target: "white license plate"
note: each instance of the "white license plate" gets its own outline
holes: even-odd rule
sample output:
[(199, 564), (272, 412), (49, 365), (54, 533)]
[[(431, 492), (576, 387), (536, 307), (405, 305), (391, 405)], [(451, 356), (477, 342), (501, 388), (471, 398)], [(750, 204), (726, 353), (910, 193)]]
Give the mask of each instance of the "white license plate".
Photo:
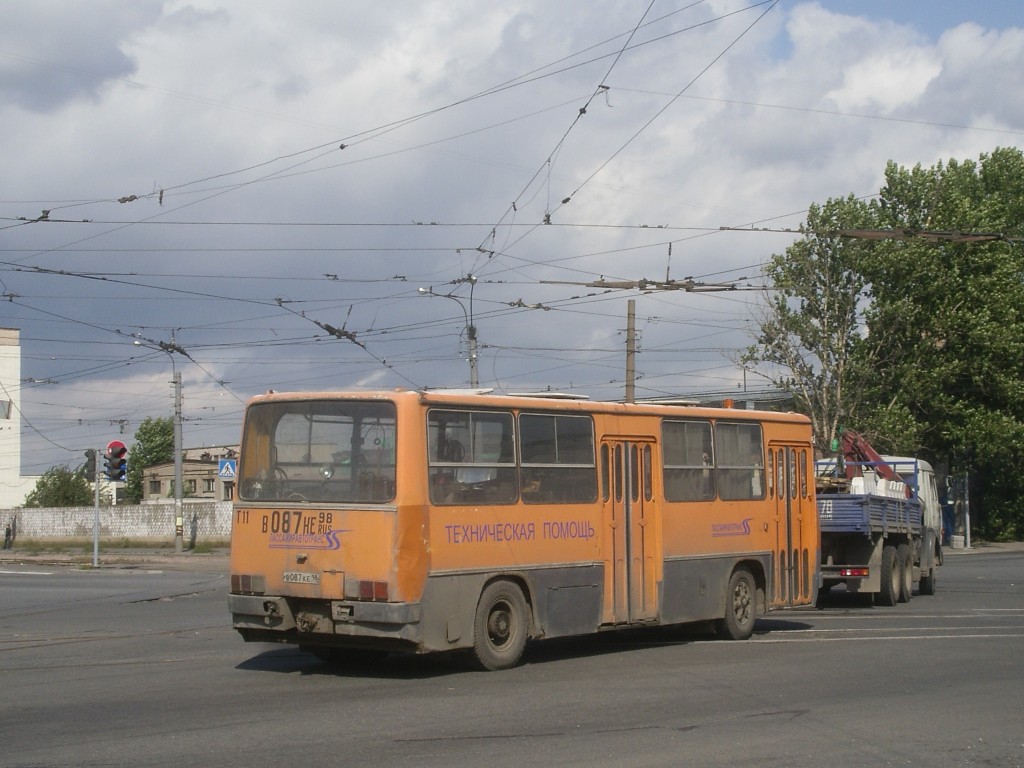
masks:
[(311, 584), (320, 584), (320, 573), (292, 572), (284, 572), (282, 580), (286, 583)]

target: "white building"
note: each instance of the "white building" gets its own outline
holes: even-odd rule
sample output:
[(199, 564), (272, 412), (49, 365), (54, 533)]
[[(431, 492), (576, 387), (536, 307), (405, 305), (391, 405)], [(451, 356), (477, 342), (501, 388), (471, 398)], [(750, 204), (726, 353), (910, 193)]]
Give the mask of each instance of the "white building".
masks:
[(7, 509), (23, 505), (26, 495), (34, 489), (39, 476), (21, 476), (21, 378), (20, 333), (18, 329), (0, 328), (0, 509)]

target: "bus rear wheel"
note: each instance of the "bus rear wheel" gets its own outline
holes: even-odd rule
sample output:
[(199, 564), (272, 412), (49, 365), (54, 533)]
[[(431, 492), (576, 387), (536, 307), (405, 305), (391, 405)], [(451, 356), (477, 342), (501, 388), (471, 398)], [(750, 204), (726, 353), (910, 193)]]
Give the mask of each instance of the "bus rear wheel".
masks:
[(752, 635), (756, 618), (756, 586), (752, 575), (748, 570), (741, 568), (734, 571), (730, 579), (727, 591), (724, 617), (718, 620), (716, 627), (718, 636), (723, 639), (734, 640), (744, 640)]
[(519, 587), (509, 581), (496, 581), (485, 587), (478, 604), (474, 625), (473, 657), (479, 668), (492, 671), (510, 668), (517, 664), (525, 648), (529, 633), (529, 615), (526, 601)]

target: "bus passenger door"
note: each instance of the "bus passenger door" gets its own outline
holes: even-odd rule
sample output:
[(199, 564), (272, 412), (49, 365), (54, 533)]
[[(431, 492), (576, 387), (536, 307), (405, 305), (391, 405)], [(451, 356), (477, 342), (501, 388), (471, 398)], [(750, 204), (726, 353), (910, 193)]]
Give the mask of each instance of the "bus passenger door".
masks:
[(791, 606), (807, 602), (809, 597), (811, 572), (809, 559), (817, 546), (803, 540), (803, 521), (805, 515), (815, 514), (813, 497), (808, 491), (807, 446), (790, 446), (774, 444), (769, 447), (769, 469), (774, 476), (770, 486), (775, 530), (772, 555), (772, 571), (771, 602), (773, 607)]
[(660, 578), (656, 506), (653, 490), (653, 441), (626, 439), (602, 440), (601, 449), (601, 491), (603, 504), (605, 587), (603, 623), (616, 624), (656, 619), (658, 610), (658, 585)]

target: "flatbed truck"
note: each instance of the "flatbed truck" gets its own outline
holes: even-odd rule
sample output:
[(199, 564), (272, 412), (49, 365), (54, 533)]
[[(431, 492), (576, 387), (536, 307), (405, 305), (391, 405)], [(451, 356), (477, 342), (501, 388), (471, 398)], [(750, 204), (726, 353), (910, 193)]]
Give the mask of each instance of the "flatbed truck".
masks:
[(876, 604), (889, 606), (910, 600), (916, 583), (920, 595), (933, 595), (936, 589), (936, 569), (941, 563), (941, 518), (932, 466), (917, 458), (880, 456), (857, 434), (844, 435), (845, 473), (838, 473), (836, 461), (819, 462), (817, 503), (821, 542), (820, 580), (817, 604), (822, 607), (833, 585), (845, 584), (847, 592), (871, 595)]

